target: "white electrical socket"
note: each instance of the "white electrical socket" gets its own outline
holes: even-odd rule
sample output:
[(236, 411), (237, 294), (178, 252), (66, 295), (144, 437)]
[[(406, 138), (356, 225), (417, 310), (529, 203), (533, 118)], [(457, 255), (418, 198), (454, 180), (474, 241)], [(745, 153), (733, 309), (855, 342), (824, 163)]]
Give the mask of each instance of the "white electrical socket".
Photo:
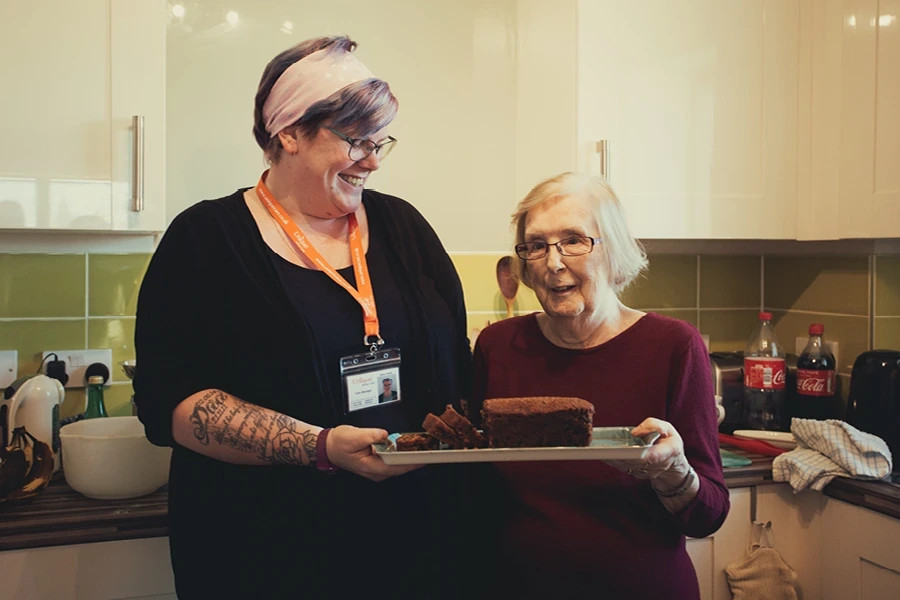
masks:
[(17, 378), (17, 351), (11, 350), (9, 351), (0, 351), (0, 390), (4, 389), (13, 383)]
[[(825, 340), (825, 345), (834, 356), (836, 365), (840, 365), (839, 347), (839, 343), (831, 340)], [(803, 351), (809, 340), (808, 337), (798, 337), (795, 338), (795, 352), (798, 357)]]
[[(51, 354), (55, 354), (59, 360), (64, 362), (69, 379), (65, 385), (66, 388), (82, 388), (86, 386), (85, 374), (87, 367), (94, 363), (103, 363), (109, 370), (110, 375), (107, 385), (112, 378), (112, 349), (99, 349), (83, 350), (49, 350), (43, 352), (42, 359)], [(44, 362), (43, 372), (45, 373), (48, 360)]]

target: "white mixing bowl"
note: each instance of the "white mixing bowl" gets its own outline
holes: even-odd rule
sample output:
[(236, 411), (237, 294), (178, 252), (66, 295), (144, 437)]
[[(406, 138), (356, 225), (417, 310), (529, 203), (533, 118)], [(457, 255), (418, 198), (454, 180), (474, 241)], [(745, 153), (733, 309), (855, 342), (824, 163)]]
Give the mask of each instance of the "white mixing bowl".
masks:
[(121, 499), (138, 497), (154, 492), (167, 482), (171, 449), (152, 445), (147, 439), (142, 423), (135, 416), (124, 416), (81, 420), (62, 427), (59, 433), (62, 446), (63, 469), (67, 483), (75, 490), (88, 497), (98, 499)]

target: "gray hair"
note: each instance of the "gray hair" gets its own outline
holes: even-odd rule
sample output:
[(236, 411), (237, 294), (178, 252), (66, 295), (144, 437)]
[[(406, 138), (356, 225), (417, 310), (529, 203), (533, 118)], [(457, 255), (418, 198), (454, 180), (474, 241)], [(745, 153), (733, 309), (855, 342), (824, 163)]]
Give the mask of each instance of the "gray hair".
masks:
[[(525, 223), (529, 211), (548, 202), (571, 196), (586, 199), (592, 207), (604, 246), (610, 285), (617, 295), (639, 276), (648, 264), (645, 251), (641, 245), (630, 233), (621, 204), (608, 182), (603, 177), (567, 172), (541, 182), (534, 187), (518, 205), (512, 217), (512, 224), (515, 230), (515, 245), (524, 243)], [(527, 274), (527, 261), (518, 258), (518, 276), (523, 283), (531, 288)]]
[[(322, 125), (326, 123), (349, 136), (363, 137), (373, 134), (391, 123), (396, 116), (399, 104), (386, 81), (374, 78), (354, 83), (315, 103), (290, 127), (294, 127), (307, 138), (313, 137)], [(327, 48), (329, 53), (353, 52), (358, 44), (346, 36), (316, 38), (304, 41), (280, 53), (268, 63), (263, 72), (255, 98), (253, 135), (269, 162), (275, 164), (279, 161), (282, 149), (279, 139), (266, 131), (263, 107), (275, 83), (287, 68), (308, 55)]]

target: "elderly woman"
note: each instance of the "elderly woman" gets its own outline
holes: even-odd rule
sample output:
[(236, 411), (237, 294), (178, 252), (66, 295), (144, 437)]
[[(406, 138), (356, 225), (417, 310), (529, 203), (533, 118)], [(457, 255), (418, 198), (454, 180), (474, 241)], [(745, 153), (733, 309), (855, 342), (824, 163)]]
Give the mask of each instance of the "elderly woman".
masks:
[[(270, 165), (254, 187), (190, 207), (172, 222), (151, 262), (140, 291), (135, 345), (141, 367), (134, 382), (139, 416), (152, 443), (173, 447), (169, 492), (169, 534), (178, 598), (243, 598), (354, 597), (388, 594), (401, 598), (439, 598), (448, 594), (440, 577), (453, 569), (440, 553), (450, 547), (423, 543), (424, 539), (453, 539), (453, 486), (446, 470), (386, 466), (370, 447), (389, 432), (416, 430), (426, 414), (469, 395), (471, 362), (462, 289), (455, 269), (430, 225), (404, 200), (365, 189), (368, 177), (378, 169), (396, 143), (389, 130), (399, 106), (387, 83), (378, 79), (352, 54), (357, 44), (345, 37), (311, 39), (279, 54), (265, 67), (256, 96), (254, 134)], [(379, 402), (380, 382), (388, 377), (396, 393)]]
[(685, 547), (685, 536), (704, 537), (719, 529), (730, 507), (718, 450), (715, 406), (707, 351), (697, 330), (685, 322), (625, 307), (617, 296), (646, 266), (646, 257), (627, 228), (619, 202), (608, 184), (600, 178), (566, 173), (538, 184), (519, 205), (513, 219), (521, 280), (533, 289), (545, 312), (504, 320), (485, 329), (476, 341), (473, 401), (469, 412), (475, 419), (485, 398), (537, 396), (568, 396), (586, 399), (595, 406), (594, 426), (639, 425), (631, 432), (639, 437), (657, 430), (662, 436), (642, 461), (611, 464), (585, 461), (520, 463), (497, 463), (482, 493), (482, 538), (492, 580), (484, 596), (518, 598), (663, 598), (670, 600), (699, 598), (697, 579)]

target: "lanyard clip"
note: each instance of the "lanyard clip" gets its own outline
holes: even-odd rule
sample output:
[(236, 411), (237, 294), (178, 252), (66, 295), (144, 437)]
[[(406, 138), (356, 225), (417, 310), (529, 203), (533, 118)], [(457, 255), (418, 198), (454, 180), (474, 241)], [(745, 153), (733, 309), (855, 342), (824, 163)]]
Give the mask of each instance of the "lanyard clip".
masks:
[[(363, 340), (364, 345), (370, 346), (370, 352), (375, 353), (380, 346), (384, 345), (384, 340), (378, 335), (364, 335)], [(374, 340), (371, 338), (375, 338)]]

